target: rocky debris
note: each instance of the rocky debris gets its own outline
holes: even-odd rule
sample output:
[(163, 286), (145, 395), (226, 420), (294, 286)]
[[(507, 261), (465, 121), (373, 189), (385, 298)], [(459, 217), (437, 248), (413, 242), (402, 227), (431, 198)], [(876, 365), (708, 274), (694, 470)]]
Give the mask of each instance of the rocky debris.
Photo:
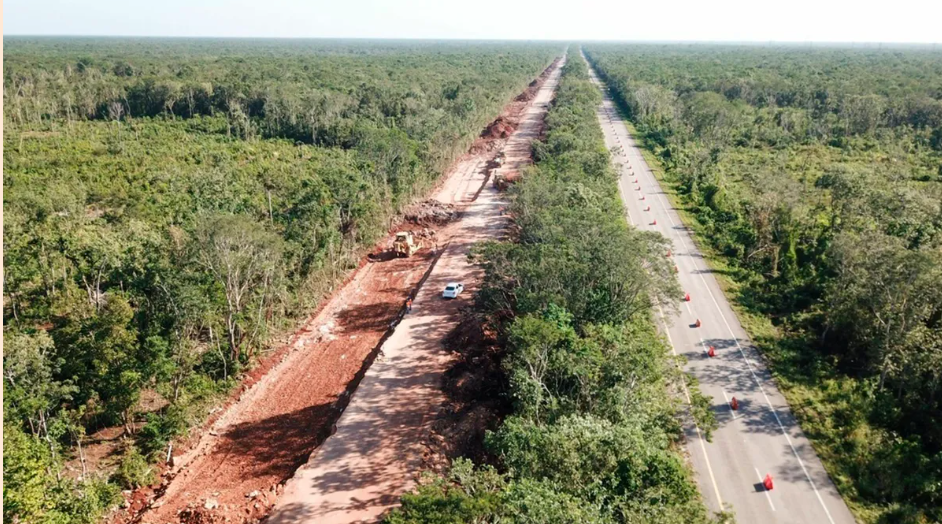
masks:
[(459, 213), (454, 205), (440, 202), (436, 200), (427, 200), (412, 206), (406, 213), (404, 217), (406, 221), (419, 226), (438, 225), (443, 225), (452, 221), (459, 217)]
[(318, 328), (319, 338), (322, 341), (329, 342), (338, 338), (333, 333), (336, 327), (335, 322), (332, 320), (322, 325)]
[(474, 143), (469, 150), (469, 153), (473, 155), (480, 155), (478, 154), (493, 152), (503, 147), (506, 140), (502, 139), (495, 139), (479, 137)]
[(205, 509), (210, 510), (217, 508), (219, 505), (218, 500), (214, 498), (207, 498), (203, 506)]
[(199, 508), (188, 507), (180, 512), (177, 516), (179, 522), (183, 524), (214, 524), (224, 522), (224, 518), (209, 511)]

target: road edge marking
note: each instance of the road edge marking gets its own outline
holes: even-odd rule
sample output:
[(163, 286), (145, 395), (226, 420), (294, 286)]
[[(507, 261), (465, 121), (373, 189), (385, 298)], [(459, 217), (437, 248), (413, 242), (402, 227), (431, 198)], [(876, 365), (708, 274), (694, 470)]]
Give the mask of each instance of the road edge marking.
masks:
[[(805, 465), (780, 419), (776, 409), (772, 404), (766, 393), (761, 381), (758, 379), (751, 363), (746, 356), (737, 336), (733, 332), (730, 325), (718, 303), (703, 274), (697, 266), (697, 262), (692, 260), (694, 267), (708, 291), (713, 302), (728, 331), (733, 339), (751, 374), (759, 389), (766, 401), (769, 409), (772, 413), (780, 429), (799, 464), (805, 476), (812, 488), (819, 502), (827, 517), (830, 524), (835, 524), (835, 523), (814, 481), (811, 477)], [(626, 135), (631, 141), (630, 146), (638, 150), (641, 161), (648, 173), (649, 173), (660, 190), (659, 195), (661, 204), (667, 215), (668, 219), (671, 223), (672, 228), (676, 228), (676, 223), (671, 215), (673, 208), (669, 203), (665, 204), (666, 200), (663, 189), (642, 155), (640, 155), (640, 149), (625, 125)], [(677, 235), (684, 247), (684, 250), (690, 252), (682, 235), (678, 231)], [(616, 107), (618, 121), (623, 123), (623, 119)], [(597, 84), (600, 88), (604, 85), (599, 79)], [(712, 468), (709, 468), (709, 462), (708, 466), (712, 478)], [(607, 95), (603, 89), (603, 97)], [(684, 225), (684, 232), (688, 228)], [(706, 270), (711, 270), (707, 266)], [(697, 431), (699, 435), (699, 427)], [(627, 157), (627, 150), (625, 156)]]

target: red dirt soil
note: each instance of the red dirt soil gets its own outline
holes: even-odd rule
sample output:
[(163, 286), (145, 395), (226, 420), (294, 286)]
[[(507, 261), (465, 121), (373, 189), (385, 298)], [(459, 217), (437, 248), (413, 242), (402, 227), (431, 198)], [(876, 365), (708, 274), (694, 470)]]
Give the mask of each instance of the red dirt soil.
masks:
[[(234, 394), (227, 408), (212, 416), (204, 429), (182, 447), (191, 449), (181, 455), (175, 446), (175, 468), (164, 473), (161, 485), (140, 489), (130, 496), (129, 507), (114, 514), (114, 523), (144, 522), (149, 523), (187, 522), (192, 524), (255, 522), (268, 514), (284, 484), (330, 434), (336, 421), (385, 338), (401, 316), (404, 304), (432, 265), (433, 254), (425, 248), (413, 256), (369, 263), (367, 256), (349, 278), (290, 341), (262, 361), (258, 367), (248, 373), (239, 392)], [(507, 105), (495, 124), (518, 118), (528, 104), (518, 100)], [(494, 151), (503, 137), (479, 137), (470, 154)], [(527, 91), (538, 89), (547, 76), (546, 72)], [(373, 251), (381, 251), (392, 241), (389, 237)], [(553, 71), (556, 61), (546, 71)]]
[(510, 121), (502, 116), (487, 126), (487, 127), (481, 136), (484, 138), (507, 138), (516, 130), (516, 124)]

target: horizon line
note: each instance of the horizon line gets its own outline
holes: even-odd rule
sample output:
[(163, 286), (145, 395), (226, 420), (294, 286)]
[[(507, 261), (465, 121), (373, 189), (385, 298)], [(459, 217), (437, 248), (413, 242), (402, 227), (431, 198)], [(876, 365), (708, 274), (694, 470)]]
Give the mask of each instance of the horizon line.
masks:
[(853, 41), (831, 40), (725, 40), (627, 39), (590, 39), (568, 38), (466, 38), (432, 37), (382, 37), (358, 36), (277, 36), (187, 35), (145, 35), (65, 34), (5, 33), (2, 37), (29, 38), (72, 38), (179, 39), (188, 39), (275, 40), (365, 40), (422, 41), (485, 42), (594, 42), (656, 44), (709, 44), (732, 45), (771, 45), (778, 44), (801, 45), (881, 45), (904, 46), (936, 46), (942, 42), (918, 41)]

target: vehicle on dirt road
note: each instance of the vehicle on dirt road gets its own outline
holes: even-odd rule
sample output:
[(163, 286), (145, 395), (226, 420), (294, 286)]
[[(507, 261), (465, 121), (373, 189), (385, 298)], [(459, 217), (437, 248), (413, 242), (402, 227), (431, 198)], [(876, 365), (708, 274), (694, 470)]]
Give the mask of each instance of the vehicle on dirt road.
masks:
[(459, 283), (448, 283), (445, 288), (443, 292), (443, 298), (447, 299), (452, 298), (457, 298), (460, 293), (464, 290), (463, 284)]
[(518, 171), (513, 170), (508, 172), (495, 175), (493, 181), (494, 187), (499, 191), (504, 191), (511, 185), (519, 181), (520, 175)]
[(487, 161), (485, 165), (486, 175), (490, 176), (494, 173), (501, 168), (505, 160), (505, 154), (502, 150), (495, 157)]
[(404, 257), (411, 257), (417, 250), (421, 248), (421, 242), (416, 241), (412, 233), (408, 231), (402, 231), (396, 233), (395, 239), (393, 245), (393, 250), (397, 256)]

